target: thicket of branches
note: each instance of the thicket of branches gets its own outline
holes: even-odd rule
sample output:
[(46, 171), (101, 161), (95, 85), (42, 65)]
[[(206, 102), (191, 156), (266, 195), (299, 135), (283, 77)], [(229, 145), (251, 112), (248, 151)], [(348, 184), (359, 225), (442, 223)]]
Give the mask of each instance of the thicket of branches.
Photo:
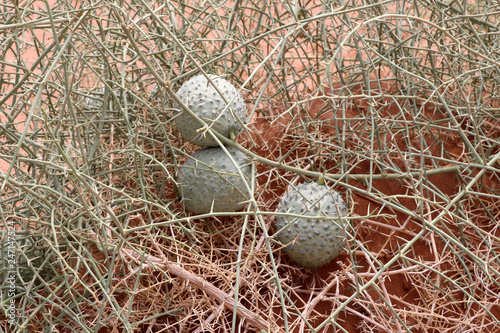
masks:
[[(15, 328), (26, 331), (59, 330), (93, 331), (212, 332), (266, 330), (270, 332), (417, 332), (496, 331), (500, 317), (500, 208), (499, 5), (494, 1), (386, 1), (378, 2), (340, 1), (91, 1), (6, 1), (0, 5), (0, 227), (3, 258), (0, 267), (0, 330), (12, 331), (8, 315), (11, 298), (16, 304)], [(177, 194), (177, 169), (196, 148), (180, 138), (173, 124), (173, 96), (181, 84), (199, 72), (222, 75), (240, 89), (248, 106), (248, 125), (234, 146), (253, 158), (253, 198), (245, 210), (232, 214), (214, 213), (199, 217), (184, 211)], [(282, 245), (273, 238), (273, 212), (287, 186), (321, 177), (345, 198), (350, 208), (347, 249), (330, 264), (315, 271), (299, 268), (281, 252)], [(15, 296), (9, 295), (10, 256), (15, 253)]]

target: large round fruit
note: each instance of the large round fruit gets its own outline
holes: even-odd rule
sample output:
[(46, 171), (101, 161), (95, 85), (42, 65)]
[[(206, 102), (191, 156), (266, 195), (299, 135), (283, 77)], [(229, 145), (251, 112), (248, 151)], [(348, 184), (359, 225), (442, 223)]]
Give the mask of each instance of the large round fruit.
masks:
[(24, 235), (8, 236), (5, 233), (0, 239), (0, 289), (7, 288), (10, 283), (16, 284), (23, 283), (25, 285), (33, 280), (36, 276), (35, 271), (38, 272), (38, 276), (47, 281), (54, 276), (54, 267), (53, 269), (54, 255), (44, 240), (42, 236), (28, 234)]
[[(224, 97), (224, 99), (219, 93), (211, 84), (204, 75), (199, 75), (192, 78), (182, 85), (177, 94), (180, 100), (192, 111), (199, 117), (207, 123), (211, 128), (227, 138), (234, 139), (241, 133), (247, 115), (247, 111), (245, 103), (240, 93), (231, 83), (224, 79), (213, 75), (208, 75)], [(186, 112), (176, 102), (174, 108), (179, 109), (180, 113), (175, 118), (175, 123), (178, 131), (185, 140), (202, 147), (219, 146), (211, 135), (203, 130), (198, 131), (202, 126), (198, 121)], [(226, 101), (231, 104), (227, 107)]]
[[(347, 207), (340, 194), (323, 185), (313, 182), (301, 184), (284, 194), (278, 207), (277, 212), (300, 216), (301, 217), (277, 215), (275, 227), (277, 234), (277, 238), (282, 244), (290, 244), (284, 248), (285, 253), (295, 262), (303, 267), (312, 268), (321, 266), (329, 262), (341, 252), (344, 246), (346, 236), (345, 225), (340, 217), (346, 216), (348, 212)], [(324, 217), (335, 218), (326, 220)]]
[[(245, 185), (245, 180), (250, 185), (251, 175), (251, 166), (248, 158), (242, 153), (231, 147), (226, 148), (238, 166), (237, 168), (223, 149), (219, 147), (211, 147), (196, 151), (185, 163), (180, 169), (179, 174), (179, 183), (180, 195), (186, 209), (197, 214), (205, 214), (212, 211), (217, 212), (230, 212), (239, 210), (244, 206), (249, 198), (248, 190)], [(238, 174), (238, 168), (240, 169), (244, 179)]]

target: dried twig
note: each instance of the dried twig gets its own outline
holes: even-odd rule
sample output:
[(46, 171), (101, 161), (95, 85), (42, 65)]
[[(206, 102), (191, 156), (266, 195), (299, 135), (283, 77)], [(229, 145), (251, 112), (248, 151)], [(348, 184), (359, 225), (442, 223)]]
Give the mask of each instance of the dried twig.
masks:
[(223, 304), (225, 308), (232, 311), (235, 308), (237, 313), (240, 318), (247, 321), (254, 327), (260, 330), (266, 330), (270, 332), (280, 332), (280, 330), (264, 320), (258, 315), (239, 305), (235, 307), (235, 305), (234, 298), (229, 295), (204, 279), (188, 271), (181, 266), (147, 254), (146, 258), (141, 258), (145, 255), (136, 252), (130, 249), (123, 248), (121, 251), (128, 257), (137, 263), (141, 263), (144, 260), (149, 263), (144, 263), (141, 267), (136, 269), (129, 274), (134, 275), (140, 270), (155, 270), (160, 269), (165, 271), (182, 279), (207, 293), (212, 298)]

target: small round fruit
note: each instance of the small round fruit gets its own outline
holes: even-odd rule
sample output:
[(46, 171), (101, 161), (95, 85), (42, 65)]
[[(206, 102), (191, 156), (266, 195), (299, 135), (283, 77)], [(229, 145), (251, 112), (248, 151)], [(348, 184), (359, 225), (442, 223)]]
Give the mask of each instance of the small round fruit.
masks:
[[(54, 261), (54, 255), (46, 245), (42, 236), (27, 234), (25, 235), (20, 235), (0, 237), (0, 280), (6, 282), (5, 286), (9, 281), (22, 279), (22, 282), (27, 283), (31, 282), (36, 276), (36, 272), (38, 272), (38, 276), (47, 281), (53, 277), (54, 270), (51, 265)], [(0, 281), (0, 288), (1, 290), (2, 284)]]
[[(87, 110), (96, 110), (101, 111), (103, 108), (103, 104), (105, 93), (105, 87), (101, 86), (103, 87), (98, 88), (91, 92), (89, 94), (85, 101)], [(116, 109), (114, 105), (115, 101), (114, 95), (121, 103), (122, 99), (120, 89), (115, 89), (115, 92), (109, 92), (109, 94), (107, 102), (110, 103), (110, 110)], [(133, 103), (132, 99), (127, 93), (127, 100), (131, 103)]]
[[(230, 212), (237, 211), (244, 207), (249, 197), (245, 182), (250, 184), (251, 176), (251, 166), (248, 158), (241, 152), (231, 147), (226, 148), (229, 153), (239, 167), (237, 168), (226, 153), (221, 147), (210, 147), (196, 151), (184, 164), (179, 170), (180, 195), (186, 209), (196, 214), (205, 214), (212, 211), (217, 212)], [(240, 169), (244, 179), (238, 174), (238, 168)]]
[[(180, 100), (192, 111), (209, 125), (214, 130), (226, 137), (233, 140), (241, 133), (247, 114), (246, 105), (241, 94), (231, 83), (224, 79), (213, 75), (208, 75), (224, 97), (224, 99), (219, 93), (211, 84), (203, 74), (192, 78), (182, 85), (177, 94)], [(174, 108), (179, 109), (180, 113), (175, 118), (175, 123), (178, 131), (185, 140), (202, 147), (219, 146), (214, 138), (208, 133), (203, 130), (198, 131), (202, 126), (198, 121), (186, 112), (175, 102)], [(226, 101), (231, 104), (227, 107)]]
[[(331, 190), (326, 186), (313, 182), (301, 184), (285, 193), (278, 207), (277, 212), (300, 216), (300, 217), (277, 215), (275, 226), (278, 240), (284, 244), (288, 244), (283, 251), (295, 262), (303, 267), (312, 268), (320, 267), (335, 258), (342, 250), (345, 243), (346, 234), (344, 222), (339, 217), (347, 216), (348, 212), (347, 207), (341, 196), (338, 192)], [(320, 217), (329, 217), (335, 219), (325, 219)]]

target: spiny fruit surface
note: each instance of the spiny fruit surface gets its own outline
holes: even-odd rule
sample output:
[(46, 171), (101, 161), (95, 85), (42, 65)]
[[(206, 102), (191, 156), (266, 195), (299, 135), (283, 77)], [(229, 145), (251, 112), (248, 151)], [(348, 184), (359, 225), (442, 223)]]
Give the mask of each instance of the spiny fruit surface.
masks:
[(335, 258), (343, 249), (345, 242), (346, 234), (344, 224), (341, 219), (319, 219), (314, 217), (342, 217), (348, 214), (347, 206), (339, 193), (330, 189), (326, 186), (314, 182), (300, 184), (283, 195), (277, 210), (279, 212), (308, 217), (297, 217), (277, 215), (275, 224), (278, 240), (284, 244), (289, 244), (283, 251), (295, 262), (303, 267), (312, 268), (320, 267)]
[(7, 282), (9, 281), (21, 278), (24, 283), (29, 283), (36, 276), (35, 271), (37, 271), (40, 277), (47, 280), (52, 278), (54, 274), (51, 264), (54, 260), (53, 253), (46, 248), (42, 236), (29, 235), (17, 235), (13, 237), (0, 237), (0, 288), (1, 290), (3, 281)]
[[(211, 212), (213, 202), (213, 211), (218, 212), (230, 212), (239, 210), (244, 206), (249, 198), (248, 191), (245, 185), (245, 180), (239, 175), (238, 170), (224, 150), (219, 147), (209, 147), (197, 151), (184, 163), (179, 172), (180, 194), (186, 209), (196, 214), (205, 214)], [(251, 166), (248, 158), (241, 152), (231, 147), (226, 148), (238, 166), (246, 180), (250, 185), (251, 173)]]
[[(103, 107), (103, 103), (105, 95), (105, 87), (99, 87), (93, 91), (89, 93), (89, 94), (85, 101), (86, 111), (102, 111)], [(109, 92), (108, 98), (107, 100), (110, 110), (114, 110), (118, 109), (115, 104), (117, 99), (120, 104), (122, 108), (124, 108), (123, 97), (122, 93), (119, 89), (115, 89), (114, 92)], [(127, 103), (129, 108), (132, 109), (136, 102), (135, 98), (131, 97), (130, 93), (125, 92)]]
[[(225, 98), (223, 98), (219, 93), (211, 84), (203, 74), (192, 78), (182, 85), (177, 94), (180, 100), (185, 104), (199, 117), (203, 120), (215, 130), (225, 137), (232, 139), (236, 138), (241, 132), (243, 128), (243, 124), (247, 115), (246, 105), (240, 93), (231, 83), (224, 79), (213, 75), (208, 75)], [(186, 112), (176, 102), (174, 108), (179, 109), (180, 113), (175, 118), (175, 122), (178, 132), (188, 141), (199, 146), (204, 147), (218, 146), (217, 143), (210, 134), (203, 131), (197, 132), (202, 126), (198, 121)], [(231, 104), (229, 108), (224, 100)]]

